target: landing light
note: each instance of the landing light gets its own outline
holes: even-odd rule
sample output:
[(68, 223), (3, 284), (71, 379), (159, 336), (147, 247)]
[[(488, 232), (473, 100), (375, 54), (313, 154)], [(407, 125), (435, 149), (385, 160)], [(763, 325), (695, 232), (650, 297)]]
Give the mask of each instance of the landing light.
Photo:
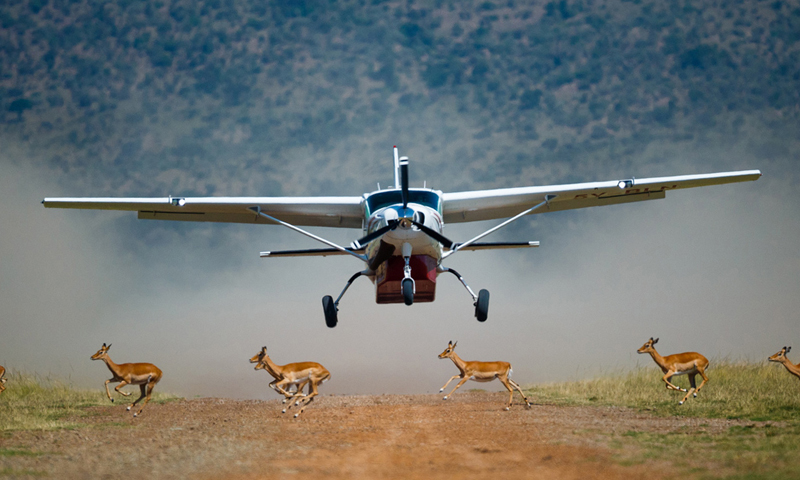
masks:
[(634, 181), (635, 180), (632, 179), (628, 180), (622, 180), (618, 182), (618, 186), (619, 188), (624, 190), (625, 189), (630, 188), (634, 185)]
[(171, 202), (173, 206), (180, 206), (180, 207), (184, 206), (186, 202), (185, 198), (171, 198)]

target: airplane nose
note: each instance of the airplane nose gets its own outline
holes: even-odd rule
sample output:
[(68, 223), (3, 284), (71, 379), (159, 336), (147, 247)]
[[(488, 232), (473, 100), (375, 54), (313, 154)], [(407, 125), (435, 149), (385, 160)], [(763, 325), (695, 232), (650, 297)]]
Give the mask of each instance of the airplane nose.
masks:
[(392, 209), (387, 209), (384, 213), (384, 217), (387, 223), (398, 219), (399, 217), (398, 213), (396, 210)]

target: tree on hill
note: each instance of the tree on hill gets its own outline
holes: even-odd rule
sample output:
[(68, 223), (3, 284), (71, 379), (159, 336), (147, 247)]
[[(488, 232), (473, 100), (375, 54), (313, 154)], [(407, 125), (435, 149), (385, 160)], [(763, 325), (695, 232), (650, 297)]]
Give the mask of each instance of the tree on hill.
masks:
[(23, 114), (25, 110), (31, 109), (33, 106), (33, 102), (28, 99), (24, 98), (20, 98), (11, 102), (8, 108), (8, 111), (17, 113), (18, 116), (17, 121), (22, 122), (23, 118)]

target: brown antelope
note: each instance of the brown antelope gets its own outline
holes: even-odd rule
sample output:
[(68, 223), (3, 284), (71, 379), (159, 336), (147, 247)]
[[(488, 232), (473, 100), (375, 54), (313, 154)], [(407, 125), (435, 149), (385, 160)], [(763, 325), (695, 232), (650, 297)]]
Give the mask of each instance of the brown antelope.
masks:
[(532, 405), (518, 384), (510, 379), (512, 372), (512, 368), (510, 363), (501, 361), (490, 362), (472, 361), (464, 361), (456, 354), (454, 350), (457, 344), (450, 341), (447, 347), (438, 357), (439, 359), (450, 358), (459, 370), (460, 374), (452, 376), (438, 392), (442, 393), (449, 383), (457, 378), (462, 379), (449, 394), (444, 397), (445, 401), (460, 387), (468, 380), (480, 382), (487, 382), (497, 379), (506, 387), (509, 392), (509, 399), (505, 410), (508, 411), (513, 403), (513, 389), (517, 389), (522, 396), (528, 408)]
[(108, 355), (108, 351), (111, 346), (104, 343), (102, 347), (90, 358), (93, 360), (103, 360), (113, 375), (111, 379), (105, 381), (105, 387), (109, 401), (114, 402), (114, 398), (110, 395), (108, 384), (112, 382), (119, 382), (119, 385), (115, 387), (115, 391), (125, 396), (132, 395), (119, 389), (128, 384), (140, 386), (140, 397), (127, 407), (128, 411), (144, 398), (145, 399), (140, 408), (134, 415), (135, 418), (141, 413), (145, 405), (150, 401), (152, 392), (155, 386), (160, 380), (162, 376), (162, 371), (154, 365), (149, 363), (135, 363), (115, 364)]
[[(641, 348), (636, 351), (640, 354), (648, 352), (664, 373), (662, 380), (667, 384), (665, 388), (688, 393), (679, 403), (681, 405), (687, 400), (690, 395), (696, 397), (701, 388), (707, 383), (708, 378), (705, 374), (705, 369), (708, 368), (709, 362), (703, 355), (695, 352), (688, 352), (670, 355), (663, 357), (655, 350), (654, 345), (658, 342), (658, 338), (654, 339), (651, 337)], [(678, 387), (669, 382), (674, 375), (684, 375), (688, 375), (691, 388), (688, 390)], [(699, 387), (696, 387), (695, 378), (698, 373), (703, 379)]]
[[(273, 376), (275, 380), (269, 384), (269, 387), (284, 395), (285, 397), (281, 403), (287, 403), (287, 400), (294, 398), (295, 396), (302, 395), (302, 390), (308, 382), (307, 380), (299, 384), (289, 384), (286, 388), (284, 393), (279, 392), (276, 388), (276, 384), (283, 378), (279, 375), (274, 373), (267, 368), (256, 366), (254, 370), (263, 370)], [(264, 355), (266, 355), (266, 347), (263, 347), (257, 354), (250, 358), (249, 362), (252, 364), (259, 364)], [(292, 386), (298, 387), (295, 392), (291, 392), (290, 390)], [(309, 387), (309, 393), (311, 393), (311, 389)]]
[[(250, 359), (251, 363), (256, 363), (255, 370), (264, 369), (276, 379), (268, 385), (285, 396), (284, 403), (286, 403), (286, 399), (290, 399), (289, 407), (282, 409), (283, 414), (293, 406), (299, 406), (302, 401), (302, 406), (293, 418), (297, 418), (314, 399), (318, 394), (317, 386), (330, 379), (331, 375), (329, 371), (319, 363), (313, 362), (306, 362), (292, 363), (281, 366), (274, 363), (267, 353), (267, 349), (265, 345), (258, 354)], [(297, 393), (292, 393), (286, 390), (292, 385), (298, 385)], [(309, 392), (306, 396), (302, 394), (302, 388), (309, 383)], [(293, 404), (291, 403), (296, 397), (300, 397)]]
[(6, 371), (4, 367), (0, 365), (0, 393), (2, 393), (6, 388), (5, 386), (6, 380), (4, 377), (5, 371)]
[(790, 362), (786, 356), (786, 354), (790, 352), (791, 346), (787, 347), (785, 346), (777, 353), (768, 358), (769, 361), (774, 362), (782, 363), (788, 371), (796, 377), (800, 378), (800, 363), (795, 365)]

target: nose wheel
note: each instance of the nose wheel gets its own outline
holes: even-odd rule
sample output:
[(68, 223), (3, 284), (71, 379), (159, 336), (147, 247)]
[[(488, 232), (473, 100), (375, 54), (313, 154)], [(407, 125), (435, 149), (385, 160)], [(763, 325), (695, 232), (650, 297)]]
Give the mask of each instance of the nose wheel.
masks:
[(402, 293), (405, 305), (409, 306), (413, 304), (414, 294), (414, 282), (412, 278), (405, 278), (402, 282)]

